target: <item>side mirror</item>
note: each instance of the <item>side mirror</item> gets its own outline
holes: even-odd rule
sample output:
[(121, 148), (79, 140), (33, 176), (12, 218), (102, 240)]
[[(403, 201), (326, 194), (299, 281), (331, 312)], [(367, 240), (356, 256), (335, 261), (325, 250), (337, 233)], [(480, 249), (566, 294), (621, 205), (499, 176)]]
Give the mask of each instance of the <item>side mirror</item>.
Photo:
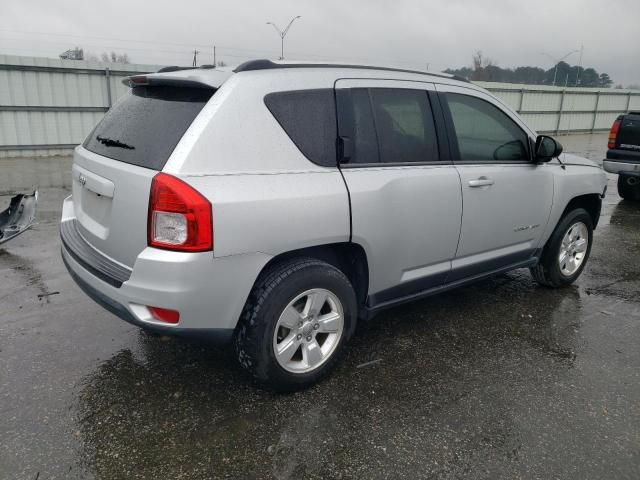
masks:
[(535, 160), (539, 162), (548, 162), (554, 158), (558, 157), (563, 151), (563, 146), (555, 139), (549, 136), (543, 135), (539, 135), (536, 140), (535, 147)]

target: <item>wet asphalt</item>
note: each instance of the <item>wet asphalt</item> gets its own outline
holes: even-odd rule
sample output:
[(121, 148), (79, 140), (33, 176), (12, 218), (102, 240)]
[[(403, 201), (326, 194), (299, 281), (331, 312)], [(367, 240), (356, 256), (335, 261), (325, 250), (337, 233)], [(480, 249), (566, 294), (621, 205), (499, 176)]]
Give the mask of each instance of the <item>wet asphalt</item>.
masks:
[[(230, 351), (198, 342), (150, 335), (116, 318), (90, 301), (70, 279), (60, 259), (58, 229), (61, 202), (70, 190), (70, 158), (28, 159), (0, 160), (0, 190), (39, 184), (41, 197), (37, 227), (0, 247), (0, 479), (271, 479), (468, 478), (477, 479), (640, 479), (640, 207), (627, 204), (618, 197), (612, 175), (589, 265), (575, 286), (556, 291), (536, 286), (525, 269), (386, 312), (359, 328), (341, 364), (330, 378), (305, 392), (281, 396), (256, 389), (235, 362)], [(606, 134), (560, 137), (566, 149), (600, 161), (605, 151)]]

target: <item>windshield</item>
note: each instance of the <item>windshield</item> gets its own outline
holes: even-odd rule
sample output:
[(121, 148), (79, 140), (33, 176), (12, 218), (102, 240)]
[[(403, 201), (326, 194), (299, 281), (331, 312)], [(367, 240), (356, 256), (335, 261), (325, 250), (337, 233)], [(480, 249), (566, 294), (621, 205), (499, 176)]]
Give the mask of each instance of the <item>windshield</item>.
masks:
[(153, 87), (140, 86), (135, 88), (108, 111), (103, 119), (85, 141), (84, 147), (93, 152), (112, 159), (139, 166), (156, 170), (162, 169), (184, 133), (213, 94), (214, 89), (157, 86)]

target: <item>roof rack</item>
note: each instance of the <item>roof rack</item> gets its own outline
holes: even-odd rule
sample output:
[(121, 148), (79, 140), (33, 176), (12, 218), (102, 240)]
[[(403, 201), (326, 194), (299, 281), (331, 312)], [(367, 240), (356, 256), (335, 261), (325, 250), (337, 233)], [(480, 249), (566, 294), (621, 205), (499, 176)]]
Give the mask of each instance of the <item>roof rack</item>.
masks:
[(276, 63), (267, 59), (257, 59), (248, 61), (240, 65), (233, 70), (236, 73), (251, 71), (277, 69), (300, 68), (342, 68), (353, 69), (376, 70), (409, 73), (433, 76), (437, 77), (450, 79), (470, 83), (466, 78), (456, 75), (440, 74), (414, 70), (401, 69), (397, 68), (342, 64), (318, 63), (294, 63), (286, 64)]

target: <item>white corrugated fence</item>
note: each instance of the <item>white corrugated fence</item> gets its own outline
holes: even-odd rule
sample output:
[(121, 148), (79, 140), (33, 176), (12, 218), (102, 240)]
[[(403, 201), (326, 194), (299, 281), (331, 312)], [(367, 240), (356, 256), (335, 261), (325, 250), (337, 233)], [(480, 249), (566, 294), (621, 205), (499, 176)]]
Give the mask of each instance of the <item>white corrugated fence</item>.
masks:
[(107, 64), (94, 62), (0, 55), (0, 157), (68, 154), (75, 145), (79, 144), (101, 118), (108, 109), (127, 89), (121, 82), (124, 77), (139, 73), (145, 73), (158, 70), (159, 66), (127, 64)]
[[(109, 108), (127, 89), (120, 81), (126, 76), (157, 71), (160, 65), (109, 64), (94, 62), (0, 55), (0, 157), (68, 154), (74, 146), (80, 143)], [(521, 114), (525, 121), (539, 132), (562, 133), (608, 130), (618, 114), (634, 109), (640, 110), (640, 91), (608, 89), (573, 88), (477, 82)]]
[(539, 132), (561, 134), (600, 131), (609, 130), (617, 116), (630, 110), (640, 110), (640, 91), (605, 88), (569, 88), (533, 85), (526, 85), (484, 82), (477, 82), (477, 84), (487, 89), (519, 113), (526, 123)]

